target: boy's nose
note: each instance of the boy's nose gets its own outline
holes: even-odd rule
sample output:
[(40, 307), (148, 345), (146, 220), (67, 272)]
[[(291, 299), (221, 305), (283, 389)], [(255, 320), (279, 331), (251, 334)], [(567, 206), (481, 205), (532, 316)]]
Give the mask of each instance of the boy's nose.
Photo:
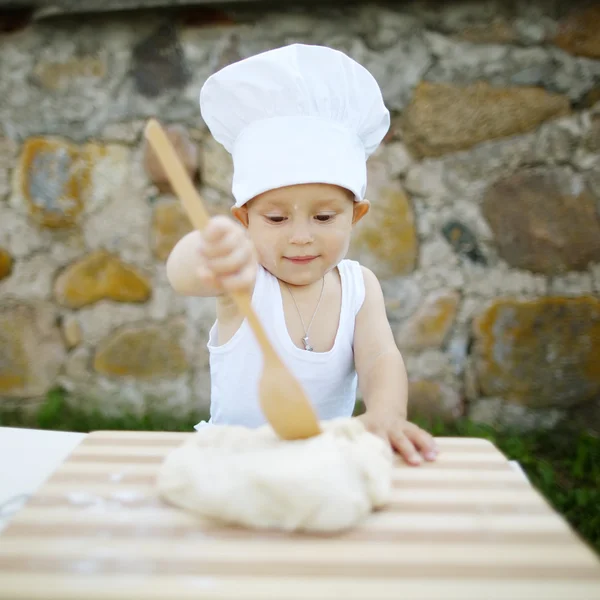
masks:
[(295, 224), (292, 230), (290, 238), (290, 243), (297, 245), (304, 245), (312, 242), (313, 238), (310, 227), (304, 224)]

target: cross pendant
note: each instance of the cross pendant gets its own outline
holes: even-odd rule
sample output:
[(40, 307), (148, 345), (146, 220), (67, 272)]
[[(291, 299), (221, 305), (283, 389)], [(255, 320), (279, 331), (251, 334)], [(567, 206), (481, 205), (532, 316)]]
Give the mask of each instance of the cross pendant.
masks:
[(313, 351), (313, 349), (309, 342), (309, 340), (308, 336), (306, 336), (302, 338), (305, 350), (308, 351)]

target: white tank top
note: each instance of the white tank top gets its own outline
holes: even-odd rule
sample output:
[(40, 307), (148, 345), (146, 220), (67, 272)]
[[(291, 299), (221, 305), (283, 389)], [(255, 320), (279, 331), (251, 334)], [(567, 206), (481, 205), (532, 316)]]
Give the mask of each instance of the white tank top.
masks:
[[(263, 267), (259, 267), (252, 299), (252, 304), (276, 350), (284, 362), (299, 380), (309, 397), (320, 420), (351, 416), (355, 405), (357, 382), (353, 348), (355, 321), (366, 295), (362, 271), (358, 262), (343, 259), (338, 265), (341, 281), (342, 295), (339, 325), (333, 347), (328, 352), (311, 352), (298, 348), (289, 336), (283, 310), (283, 301), (278, 280)], [(263, 425), (266, 421), (259, 406), (258, 393), (258, 384), (263, 362), (261, 351), (248, 324), (246, 319), (228, 342), (218, 346), (216, 321), (212, 327), (207, 345), (210, 356), (211, 390), (210, 423), (215, 424), (240, 425), (253, 428)], [(203, 421), (196, 428), (207, 424)]]

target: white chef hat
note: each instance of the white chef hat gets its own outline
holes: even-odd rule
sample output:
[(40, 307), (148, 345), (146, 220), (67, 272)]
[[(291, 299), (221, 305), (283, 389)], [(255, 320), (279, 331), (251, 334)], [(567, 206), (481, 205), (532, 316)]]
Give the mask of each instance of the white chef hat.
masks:
[(203, 86), (200, 95), (201, 114), (214, 138), (232, 155), (234, 170), (232, 190), (236, 206), (241, 206), (262, 192), (285, 186), (306, 183), (325, 183), (338, 185), (351, 191), (357, 200), (364, 199), (367, 182), (366, 161), (379, 145), (390, 127), (390, 115), (384, 103), (379, 86), (368, 70), (343, 53), (323, 46), (293, 44), (256, 55), (227, 66), (210, 77)]

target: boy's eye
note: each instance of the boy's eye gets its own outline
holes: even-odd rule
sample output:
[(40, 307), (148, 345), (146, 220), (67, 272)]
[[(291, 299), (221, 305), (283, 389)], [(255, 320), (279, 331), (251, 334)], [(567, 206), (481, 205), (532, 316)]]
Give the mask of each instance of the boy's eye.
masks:
[(285, 219), (285, 217), (281, 216), (271, 216), (267, 215), (266, 217), (268, 221), (275, 223), (280, 223), (284, 221)]
[(320, 222), (326, 222), (331, 220), (334, 216), (335, 215), (329, 214), (321, 214), (315, 216), (315, 219)]

